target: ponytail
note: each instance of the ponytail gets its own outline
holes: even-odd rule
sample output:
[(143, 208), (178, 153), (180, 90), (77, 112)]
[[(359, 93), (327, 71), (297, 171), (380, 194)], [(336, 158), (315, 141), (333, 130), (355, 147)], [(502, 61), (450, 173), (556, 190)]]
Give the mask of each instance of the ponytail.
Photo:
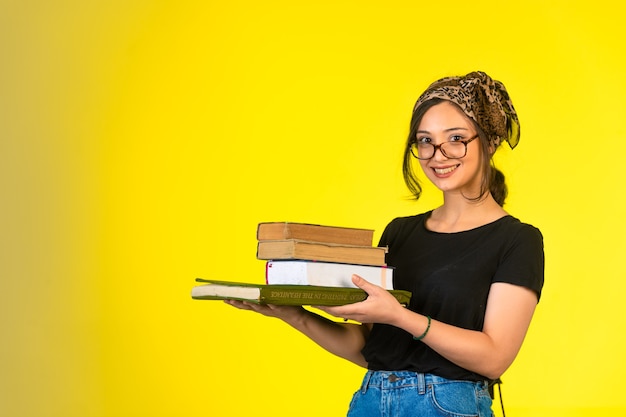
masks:
[(491, 166), (491, 178), (489, 184), (490, 191), (492, 196), (499, 205), (503, 206), (508, 193), (508, 189), (505, 182), (505, 177), (503, 173), (494, 166)]

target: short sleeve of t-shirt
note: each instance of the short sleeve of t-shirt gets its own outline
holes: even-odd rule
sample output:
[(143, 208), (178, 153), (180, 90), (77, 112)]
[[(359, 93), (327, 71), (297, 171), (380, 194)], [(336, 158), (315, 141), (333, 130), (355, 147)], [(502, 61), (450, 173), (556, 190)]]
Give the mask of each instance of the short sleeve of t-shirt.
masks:
[(543, 238), (541, 232), (536, 228), (527, 224), (517, 222), (516, 224), (512, 225), (511, 230), (515, 231), (509, 240), (504, 240), (504, 246), (501, 258), (501, 262), (491, 282), (504, 282), (526, 287), (535, 291), (539, 301), (544, 281), (544, 257)]

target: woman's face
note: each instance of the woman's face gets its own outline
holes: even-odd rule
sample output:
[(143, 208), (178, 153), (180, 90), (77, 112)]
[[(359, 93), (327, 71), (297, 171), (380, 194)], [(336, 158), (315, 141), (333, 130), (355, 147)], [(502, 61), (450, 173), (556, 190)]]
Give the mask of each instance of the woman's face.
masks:
[(467, 141), (474, 138), (471, 142), (467, 143), (467, 152), (465, 156), (457, 159), (445, 157), (440, 148), (436, 149), (434, 156), (429, 159), (419, 161), (422, 169), (432, 183), (445, 193), (460, 193), (466, 196), (476, 195), (479, 191), (481, 179), (481, 148), (473, 122), (454, 104), (448, 101), (443, 101), (426, 111), (418, 127), (416, 137), (418, 143), (431, 142), (434, 146), (447, 142)]

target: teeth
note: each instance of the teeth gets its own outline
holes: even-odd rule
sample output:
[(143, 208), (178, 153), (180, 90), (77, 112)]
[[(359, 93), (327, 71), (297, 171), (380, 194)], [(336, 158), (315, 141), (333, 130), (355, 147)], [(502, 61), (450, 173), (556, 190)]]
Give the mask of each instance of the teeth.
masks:
[(456, 169), (456, 166), (451, 166), (453, 167), (443, 168), (434, 168), (434, 170), (437, 174), (441, 175), (449, 173)]

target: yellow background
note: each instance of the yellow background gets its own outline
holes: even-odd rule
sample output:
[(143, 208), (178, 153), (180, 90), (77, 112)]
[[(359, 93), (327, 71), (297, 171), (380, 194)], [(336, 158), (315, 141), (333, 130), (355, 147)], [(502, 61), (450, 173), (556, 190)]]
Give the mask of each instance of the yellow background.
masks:
[(504, 376), (503, 394), (508, 417), (623, 415), (626, 332), (624, 315), (626, 231), (624, 203), (626, 64), (623, 37), (625, 12), (613, 1), (446, 1), (203, 1), (93, 0), (23, 1), (1, 0), (0, 9), (0, 415), (74, 417), (247, 416), (270, 408), (275, 416), (343, 416), (364, 371), (328, 354), (283, 324), (214, 302), (191, 301), (189, 292), (196, 276), (263, 282), (264, 263), (255, 259), (257, 222), (286, 220), (374, 228), (376, 241), (391, 218), (424, 211), (438, 204), (439, 195), (428, 186), (420, 203), (408, 202), (401, 176), (401, 154), (412, 106), (419, 93), (434, 79), (481, 69), (505, 83), (519, 112), (523, 134), (518, 149), (501, 148), (496, 161), (508, 177), (510, 195), (506, 209), (545, 233), (546, 289), (519, 359)]

